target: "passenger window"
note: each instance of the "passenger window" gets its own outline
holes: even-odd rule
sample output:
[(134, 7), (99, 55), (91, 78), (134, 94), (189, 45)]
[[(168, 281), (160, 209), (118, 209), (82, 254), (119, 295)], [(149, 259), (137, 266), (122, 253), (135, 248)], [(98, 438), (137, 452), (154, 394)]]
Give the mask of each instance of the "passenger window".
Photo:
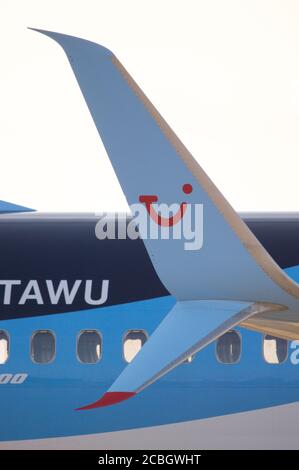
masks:
[(46, 364), (52, 362), (54, 358), (55, 354), (55, 338), (52, 332), (48, 331), (37, 331), (32, 335), (31, 342), (31, 355), (32, 361), (38, 364)]
[(287, 359), (288, 353), (288, 341), (286, 340), (269, 335), (265, 335), (263, 341), (263, 353), (265, 361), (270, 364), (279, 364), (283, 362)]
[(87, 330), (81, 332), (78, 338), (77, 345), (77, 354), (79, 361), (85, 364), (93, 364), (97, 363), (100, 359), (102, 352), (102, 347), (101, 336), (97, 331), (93, 330)]
[(7, 334), (7, 333), (2, 330), (0, 330), (0, 364), (4, 364), (8, 360), (9, 354), (9, 338)]
[(147, 339), (147, 335), (145, 331), (141, 330), (130, 330), (125, 336), (123, 344), (123, 352), (124, 358), (126, 362), (130, 363), (140, 350), (146, 341)]
[(216, 345), (216, 355), (219, 362), (226, 364), (232, 364), (236, 363), (240, 360), (241, 352), (241, 338), (238, 332), (233, 330), (227, 332), (218, 339)]

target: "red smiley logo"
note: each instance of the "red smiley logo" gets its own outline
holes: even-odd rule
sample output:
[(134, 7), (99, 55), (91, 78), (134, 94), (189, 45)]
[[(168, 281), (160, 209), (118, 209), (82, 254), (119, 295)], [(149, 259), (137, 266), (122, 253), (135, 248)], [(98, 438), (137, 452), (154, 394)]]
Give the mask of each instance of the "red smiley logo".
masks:
[[(187, 203), (185, 202), (181, 203), (177, 213), (172, 216), (168, 218), (162, 216), (156, 213), (155, 209), (152, 207), (152, 203), (158, 202), (158, 197), (155, 195), (139, 195), (139, 201), (145, 204), (148, 213), (154, 222), (161, 226), (166, 227), (171, 227), (178, 223), (183, 217), (186, 211), (187, 207)], [(192, 193), (193, 189), (192, 184), (187, 183), (182, 186), (183, 192), (188, 195)]]

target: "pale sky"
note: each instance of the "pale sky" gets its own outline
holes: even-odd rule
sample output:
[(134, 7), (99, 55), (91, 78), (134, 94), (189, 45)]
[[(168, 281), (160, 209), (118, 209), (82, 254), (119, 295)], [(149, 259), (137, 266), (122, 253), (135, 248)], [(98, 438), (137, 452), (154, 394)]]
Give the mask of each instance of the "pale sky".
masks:
[(299, 210), (299, 2), (294, 0), (69, 0), (0, 0), (1, 71), (0, 76), (0, 199), (47, 211), (126, 211), (126, 202), (62, 49), (48, 38), (25, 29), (29, 26), (75, 35), (100, 43), (113, 51), (236, 210)]

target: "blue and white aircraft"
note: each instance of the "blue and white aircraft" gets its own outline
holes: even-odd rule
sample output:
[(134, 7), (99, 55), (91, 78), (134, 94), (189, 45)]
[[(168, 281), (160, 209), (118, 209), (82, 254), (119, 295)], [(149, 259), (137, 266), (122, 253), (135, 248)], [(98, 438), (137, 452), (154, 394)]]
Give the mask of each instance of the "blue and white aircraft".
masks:
[(54, 32), (39, 31), (56, 41), (64, 49), (132, 212), (131, 217), (88, 214), (46, 214), (5, 202), (0, 205), (0, 397), (1, 420), (0, 449), (74, 448), (103, 449), (298, 448), (299, 422), (299, 290), (299, 216), (295, 214), (237, 214), (187, 150), (112, 52), (92, 42)]

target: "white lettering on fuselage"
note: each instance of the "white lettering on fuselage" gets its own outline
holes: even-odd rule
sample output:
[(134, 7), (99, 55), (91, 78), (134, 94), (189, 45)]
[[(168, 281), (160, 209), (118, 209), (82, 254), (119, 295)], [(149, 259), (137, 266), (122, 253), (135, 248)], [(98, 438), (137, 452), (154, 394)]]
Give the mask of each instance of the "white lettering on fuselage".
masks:
[(28, 376), (28, 374), (24, 373), (11, 374), (9, 373), (2, 373), (4, 374), (0, 374), (0, 385), (4, 385), (11, 384), (15, 385), (24, 383)]
[[(103, 280), (101, 284), (101, 292), (99, 297), (95, 298), (92, 297), (93, 284), (93, 280), (77, 280), (70, 282), (67, 280), (60, 280), (58, 284), (55, 288), (52, 280), (46, 280), (42, 286), (39, 281), (34, 280), (24, 283), (20, 280), (0, 280), (0, 303), (4, 305), (9, 305), (13, 302), (23, 306), (29, 301), (34, 301), (38, 305), (44, 305), (49, 300), (52, 305), (56, 305), (62, 303), (69, 305), (73, 303), (77, 296), (80, 288), (84, 287), (84, 300), (87, 304), (97, 306), (106, 303), (108, 298), (109, 280)], [(47, 299), (45, 299), (45, 291), (47, 295)], [(16, 300), (16, 295), (18, 295), (17, 303)]]

